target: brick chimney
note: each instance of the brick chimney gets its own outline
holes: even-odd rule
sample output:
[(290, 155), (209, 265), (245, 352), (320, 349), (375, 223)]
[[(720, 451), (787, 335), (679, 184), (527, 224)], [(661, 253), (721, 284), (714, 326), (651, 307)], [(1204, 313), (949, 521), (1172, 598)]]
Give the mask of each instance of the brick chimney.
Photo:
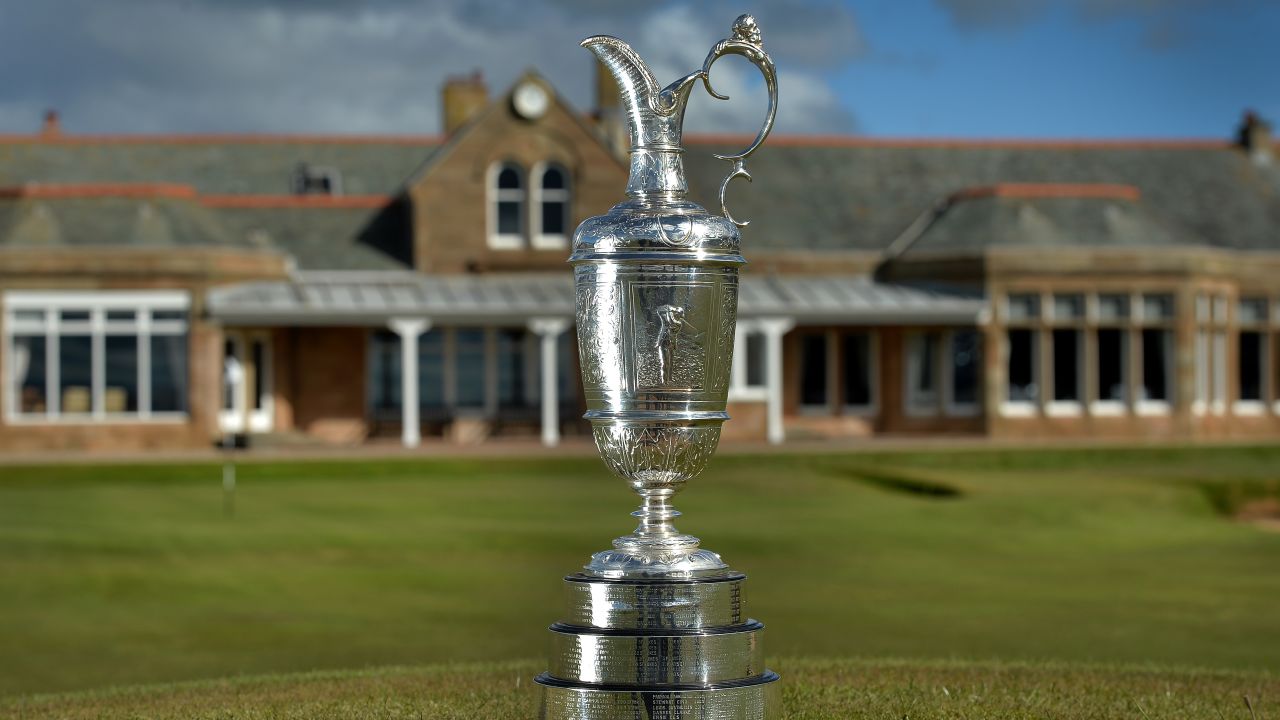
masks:
[(1253, 111), (1246, 111), (1238, 131), (1237, 142), (1249, 155), (1254, 162), (1261, 165), (1269, 164), (1273, 158), (1272, 126)]
[(624, 121), (620, 89), (613, 75), (598, 59), (595, 64), (595, 97), (596, 109), (593, 115), (597, 127), (615, 153), (622, 157), (626, 157), (630, 146), (628, 132)]
[(46, 111), (42, 124), (41, 133), (44, 136), (57, 136), (61, 134), (59, 115), (56, 110), (51, 109)]
[(465, 124), (488, 103), (487, 88), (480, 71), (476, 70), (470, 76), (455, 76), (447, 79), (443, 91), (443, 128), (446, 135), (451, 135)]

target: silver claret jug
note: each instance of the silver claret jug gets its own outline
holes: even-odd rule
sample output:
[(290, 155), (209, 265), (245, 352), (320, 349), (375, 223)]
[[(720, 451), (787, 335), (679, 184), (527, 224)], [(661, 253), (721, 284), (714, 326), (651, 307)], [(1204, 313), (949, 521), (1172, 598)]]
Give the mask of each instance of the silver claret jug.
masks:
[[(677, 532), (672, 497), (704, 468), (717, 447), (726, 412), (735, 333), (742, 225), (725, 208), (727, 186), (736, 177), (750, 178), (744, 161), (761, 146), (772, 128), (777, 108), (776, 73), (754, 18), (743, 14), (733, 23), (731, 37), (715, 44), (699, 69), (662, 88), (633, 48), (615, 37), (595, 35), (582, 42), (617, 80), (630, 139), (630, 171), (626, 200), (577, 227), (570, 260), (575, 272), (577, 333), (585, 399), (596, 445), (606, 465), (642, 498), (637, 528), (591, 558), (582, 572), (565, 577), (567, 609), (563, 620), (553, 625), (550, 669), (536, 679), (543, 687), (542, 718), (607, 720), (747, 719), (780, 718), (775, 674), (763, 667), (762, 624), (744, 615), (742, 593), (745, 576), (732, 570), (695, 537)], [(738, 154), (718, 156), (732, 165), (720, 188), (720, 216), (687, 199), (681, 142), (684, 113), (691, 91), (699, 82), (714, 98), (728, 99), (714, 90), (709, 74), (714, 61), (729, 53), (742, 56), (761, 70), (770, 99), (765, 122), (751, 146)]]

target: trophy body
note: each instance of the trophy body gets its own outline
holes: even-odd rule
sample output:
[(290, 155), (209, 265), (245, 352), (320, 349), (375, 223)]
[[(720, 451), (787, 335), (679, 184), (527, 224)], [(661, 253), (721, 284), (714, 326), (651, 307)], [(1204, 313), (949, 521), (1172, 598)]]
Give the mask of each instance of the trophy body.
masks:
[(686, 199), (680, 144), (684, 107), (694, 82), (701, 80), (712, 93), (708, 74), (712, 63), (724, 54), (740, 54), (762, 69), (770, 94), (769, 117), (753, 145), (738, 155), (720, 156), (734, 165), (721, 190), (735, 177), (748, 177), (743, 160), (767, 138), (777, 106), (773, 63), (761, 48), (759, 32), (749, 15), (735, 21), (733, 37), (716, 44), (700, 70), (661, 90), (632, 48), (613, 37), (599, 36), (583, 41), (614, 74), (623, 94), (631, 138), (630, 198), (604, 215), (588, 219), (575, 232), (571, 261), (575, 272), (577, 330), (584, 391), (595, 442), (604, 463), (642, 498), (637, 529), (593, 556), (582, 572), (566, 577), (564, 618), (553, 625), (550, 668), (536, 679), (544, 688), (542, 717), (548, 720), (631, 720), (732, 719), (760, 720), (779, 717), (776, 676), (763, 665), (762, 624), (743, 615), (743, 575), (730, 569), (718, 555), (674, 527), (673, 496), (702, 471), (717, 447), (726, 410), (736, 323), (741, 225), (726, 212), (718, 217)]

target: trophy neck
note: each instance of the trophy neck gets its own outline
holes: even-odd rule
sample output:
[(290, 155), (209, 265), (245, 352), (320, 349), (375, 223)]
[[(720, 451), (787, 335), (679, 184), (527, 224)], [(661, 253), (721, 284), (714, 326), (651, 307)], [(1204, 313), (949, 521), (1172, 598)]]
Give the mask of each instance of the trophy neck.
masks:
[(677, 202), (687, 197), (688, 189), (682, 161), (682, 151), (679, 146), (634, 146), (630, 152), (630, 173), (626, 192), (630, 197), (649, 203), (658, 203)]

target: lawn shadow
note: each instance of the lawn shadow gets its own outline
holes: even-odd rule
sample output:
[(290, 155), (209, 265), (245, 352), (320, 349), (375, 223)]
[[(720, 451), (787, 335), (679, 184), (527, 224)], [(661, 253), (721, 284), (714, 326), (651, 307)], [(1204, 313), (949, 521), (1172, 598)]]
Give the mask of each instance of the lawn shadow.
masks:
[(836, 477), (852, 480), (861, 484), (881, 490), (925, 499), (938, 500), (958, 499), (964, 496), (963, 491), (956, 486), (933, 480), (882, 469), (855, 468), (844, 467), (840, 468), (827, 468), (825, 473)]

